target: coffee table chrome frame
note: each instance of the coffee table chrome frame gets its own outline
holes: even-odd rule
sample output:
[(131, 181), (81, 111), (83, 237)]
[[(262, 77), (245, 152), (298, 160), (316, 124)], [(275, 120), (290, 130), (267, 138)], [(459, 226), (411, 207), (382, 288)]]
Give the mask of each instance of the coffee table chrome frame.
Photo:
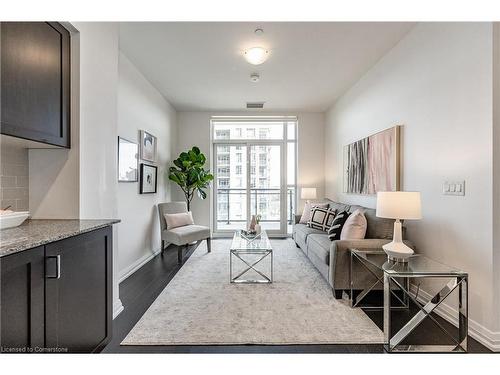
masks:
[[(230, 283), (259, 283), (264, 284), (273, 282), (273, 249), (230, 249)], [(256, 265), (270, 255), (271, 260), (270, 265), (270, 278), (267, 275), (255, 268)], [(233, 277), (233, 257), (237, 258), (244, 263), (247, 267), (237, 275)], [(263, 277), (263, 279), (241, 279), (242, 276), (250, 270), (253, 270), (257, 273)], [(251, 264), (245, 259), (240, 255), (246, 255), (244, 254), (263, 255)]]
[[(435, 273), (400, 273), (393, 270), (383, 272), (384, 298), (383, 315), (384, 349), (388, 352), (431, 352), (435, 353), (444, 352), (468, 352), (468, 273), (462, 273), (443, 272)], [(361, 301), (381, 279), (364, 263), (370, 263), (350, 249), (351, 258), (349, 274), (351, 290), (351, 306), (366, 308), (360, 305)], [(431, 319), (454, 343), (453, 345), (401, 345), (402, 341), (427, 318)], [(458, 339), (451, 334), (431, 315), (438, 306), (458, 287)], [(446, 285), (425, 304), (421, 303), (410, 292), (410, 279), (423, 279), (426, 278), (446, 278), (450, 279)], [(401, 302), (411, 301), (420, 309), (396, 334), (391, 335), (391, 310), (402, 309), (402, 306), (391, 306), (391, 295), (395, 296)], [(357, 299), (353, 297), (353, 274), (352, 265), (355, 258), (378, 279), (375, 284), (363, 291)], [(404, 301), (396, 296), (393, 290), (393, 285), (404, 293)], [(369, 307), (373, 309), (380, 309), (380, 307)], [(366, 253), (376, 253), (371, 250)], [(404, 283), (398, 282), (403, 279)]]

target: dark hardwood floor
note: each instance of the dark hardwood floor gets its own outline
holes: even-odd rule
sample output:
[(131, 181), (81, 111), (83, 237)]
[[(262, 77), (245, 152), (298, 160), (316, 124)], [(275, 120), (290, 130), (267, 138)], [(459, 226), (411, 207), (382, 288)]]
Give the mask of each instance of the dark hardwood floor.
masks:
[[(112, 341), (104, 348), (103, 353), (384, 353), (383, 345), (379, 344), (327, 345), (248, 345), (152, 346), (120, 346), (120, 343), (178, 271), (180, 267), (177, 263), (177, 250), (176, 246), (171, 246), (163, 252), (163, 255), (157, 256), (120, 284), (120, 297), (125, 309), (114, 321)], [(407, 341), (416, 344), (420, 343), (431, 344), (449, 344), (449, 338), (427, 318), (410, 336)], [(393, 313), (393, 325), (396, 329), (406, 322), (409, 315), (415, 314), (417, 308), (413, 305), (408, 311), (404, 310)], [(475, 340), (469, 337), (469, 353), (486, 353), (490, 351)], [(382, 311), (368, 310), (364, 312), (381, 328), (383, 323)], [(435, 314), (434, 316), (449, 332), (456, 332), (456, 328)], [(184, 261), (193, 253), (197, 245), (190, 247), (185, 255)]]

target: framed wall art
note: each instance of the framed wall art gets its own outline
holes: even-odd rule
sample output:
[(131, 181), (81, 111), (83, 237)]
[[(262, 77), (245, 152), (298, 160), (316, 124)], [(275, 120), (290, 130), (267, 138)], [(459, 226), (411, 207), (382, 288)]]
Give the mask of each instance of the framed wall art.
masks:
[(152, 162), (156, 162), (157, 154), (157, 138), (151, 134), (144, 130), (140, 130), (140, 153), (141, 151), (140, 158), (144, 160)]
[(118, 182), (138, 182), (138, 144), (125, 139), (121, 137), (118, 137)]
[(148, 194), (157, 192), (157, 167), (152, 165), (141, 163), (140, 168), (140, 194)]
[(344, 192), (354, 194), (374, 195), (379, 191), (396, 191), (400, 189), (400, 126), (395, 126), (345, 146), (343, 150), (344, 176)]

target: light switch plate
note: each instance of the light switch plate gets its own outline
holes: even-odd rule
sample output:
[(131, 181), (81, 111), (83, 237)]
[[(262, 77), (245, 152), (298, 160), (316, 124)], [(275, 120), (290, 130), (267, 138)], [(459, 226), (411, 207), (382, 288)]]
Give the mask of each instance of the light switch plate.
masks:
[(445, 181), (443, 185), (443, 194), (445, 195), (449, 195), (464, 196), (465, 194), (465, 181)]

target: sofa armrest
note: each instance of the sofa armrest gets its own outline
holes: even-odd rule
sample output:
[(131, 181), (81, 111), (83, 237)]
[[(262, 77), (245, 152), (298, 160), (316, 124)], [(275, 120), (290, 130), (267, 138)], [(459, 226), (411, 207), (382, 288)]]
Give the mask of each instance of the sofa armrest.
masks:
[(298, 224), (302, 215), (294, 215), (295, 224)]
[[(392, 241), (388, 239), (362, 239), (360, 240), (341, 240), (333, 241), (330, 247), (329, 280), (330, 285), (335, 289), (348, 289), (350, 286), (349, 274), (350, 262), (350, 249), (354, 248), (361, 249), (379, 249), (383, 252), (382, 246)], [(412, 243), (408, 241), (404, 241), (405, 244), (414, 249), (414, 247)]]

